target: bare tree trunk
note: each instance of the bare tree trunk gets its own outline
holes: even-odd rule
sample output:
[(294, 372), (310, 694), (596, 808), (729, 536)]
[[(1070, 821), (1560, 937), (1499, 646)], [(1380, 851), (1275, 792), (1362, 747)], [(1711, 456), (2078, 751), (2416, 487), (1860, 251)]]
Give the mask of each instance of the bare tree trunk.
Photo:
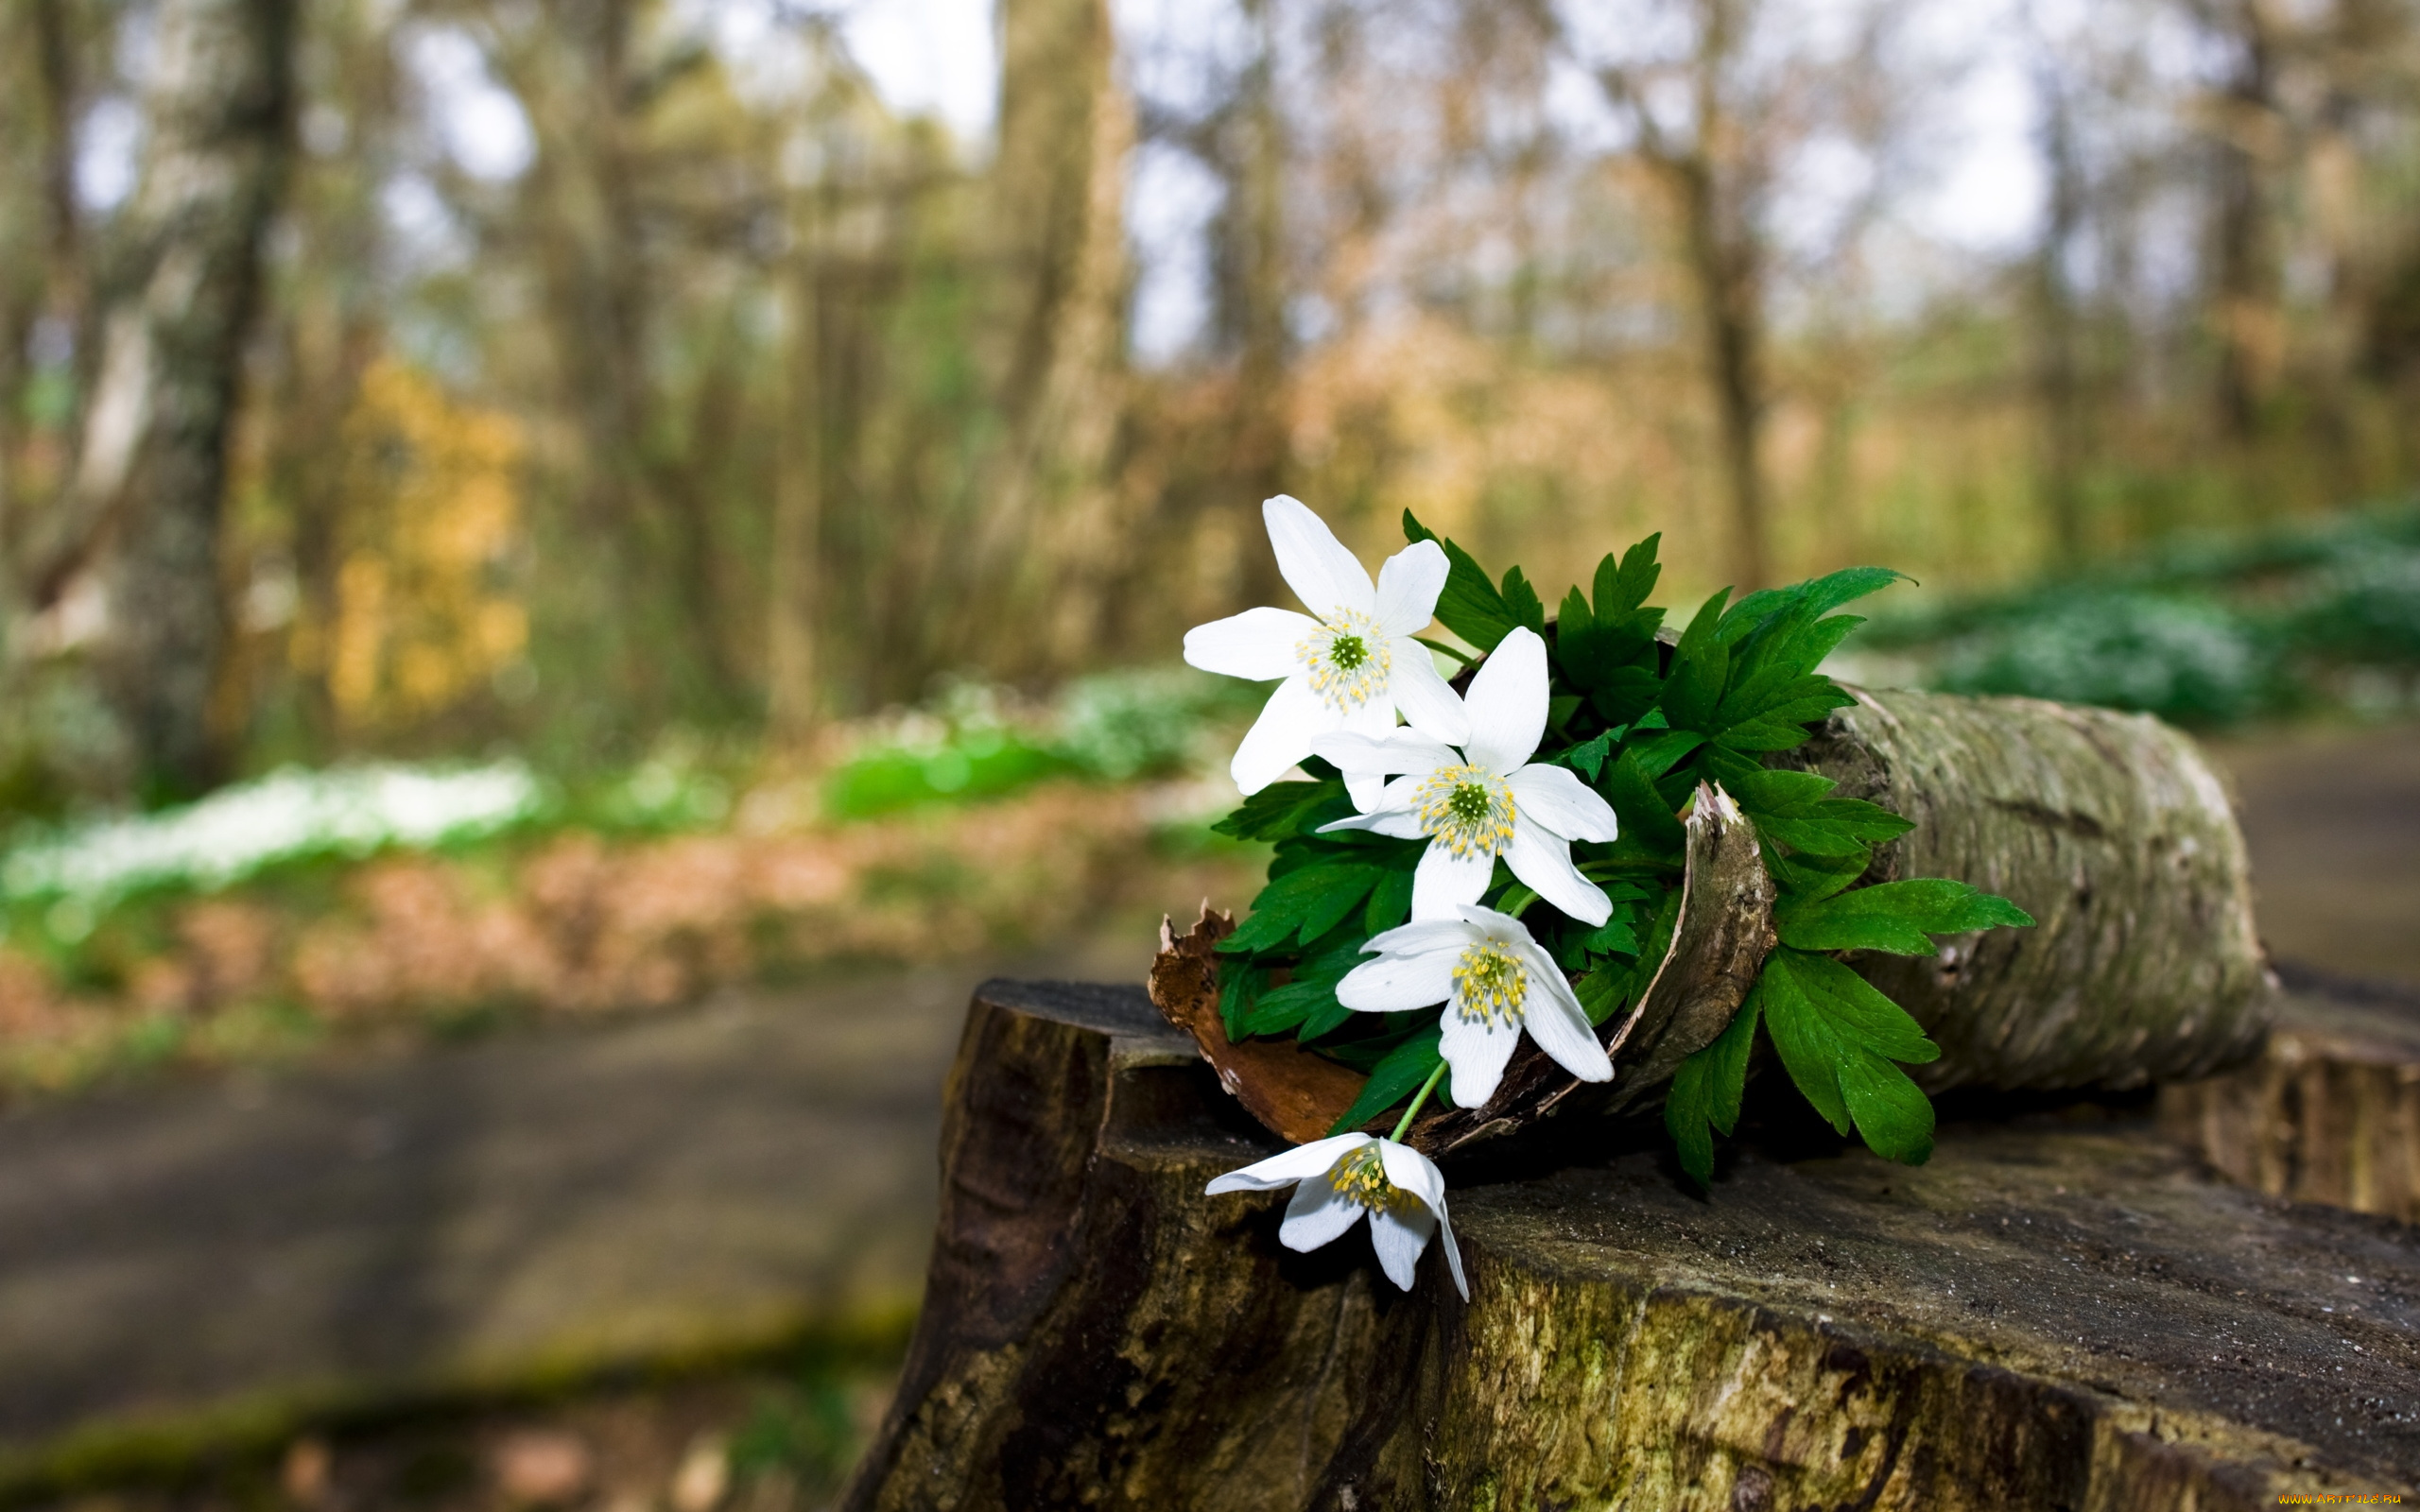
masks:
[(1123, 170), (1132, 133), (1131, 110), (1113, 76), (1114, 40), (1106, 0), (1005, 0), (1001, 12), (1003, 63), (999, 150), (992, 192), (992, 232), (1001, 290), (993, 359), (999, 405), (1010, 433), (984, 504), (974, 562), (985, 584), (1035, 626), (1028, 644), (1006, 650), (1016, 661), (1063, 663), (1084, 657), (1098, 622), (1106, 579), (1119, 554), (1113, 497), (1103, 475), (1118, 413), (1124, 276)]
[[(1237, 539), (1255, 542), (1260, 535), (1259, 506), (1263, 499), (1286, 490), (1288, 453), (1284, 387), (1288, 357), (1285, 314), (1286, 293), (1284, 180), (1286, 145), (1275, 95), (1275, 34), (1269, 0), (1252, 0), (1246, 9), (1255, 31), (1257, 51), (1246, 74), (1236, 107), (1241, 138), (1231, 192), (1237, 199), (1231, 229), (1232, 305), (1239, 344), (1232, 460), (1238, 487), (1236, 507), (1249, 521)], [(1239, 584), (1251, 603), (1280, 601), (1281, 581), (1270, 554), (1253, 548), (1246, 553)]]
[(796, 746), (810, 733), (821, 711), (819, 622), (821, 611), (821, 530), (824, 502), (823, 394), (821, 380), (822, 295), (813, 221), (802, 214), (796, 231), (800, 250), (787, 279), (785, 395), (776, 462), (769, 639), (769, 718), (775, 739)]
[(2032, 292), (2035, 310), (2035, 393), (2040, 414), (2042, 454), (2039, 496), (2049, 522), (2059, 561), (2070, 568), (2081, 566), (2088, 553), (2081, 483), (2085, 445), (2076, 292), (2066, 262), (2082, 229), (2085, 185), (2074, 138), (2073, 108), (2055, 62), (2046, 60), (2036, 72), (2037, 91), (2045, 109), (2041, 146), (2049, 178), (2045, 227), (2036, 251)]
[(2215, 316), (2220, 352), (2213, 396), (2221, 435), (2240, 444), (2255, 438), (2280, 335), (2274, 228), (2269, 203), (2273, 137), (2278, 127), (2274, 26), (2264, 12), (2264, 0), (2233, 0), (2205, 8), (2205, 16), (2238, 54), (2220, 99), (2219, 169), (2213, 236)]
[(158, 13), (154, 77), (147, 94), (148, 137), (136, 191), (123, 216), (137, 272), (126, 303), (111, 312), (99, 380), (86, 417), (80, 462), (38, 565), (40, 589), (54, 593), (110, 525), (114, 542), (105, 569), (112, 622), (102, 659), (103, 678), (130, 738), (140, 781), (157, 792), (195, 792), (217, 778), (221, 755), (209, 722), (209, 702), (226, 630), (217, 558), (222, 498), (245, 341), (258, 299), (264, 235), (280, 200), (285, 170), (295, 13), (291, 0), (165, 0)]

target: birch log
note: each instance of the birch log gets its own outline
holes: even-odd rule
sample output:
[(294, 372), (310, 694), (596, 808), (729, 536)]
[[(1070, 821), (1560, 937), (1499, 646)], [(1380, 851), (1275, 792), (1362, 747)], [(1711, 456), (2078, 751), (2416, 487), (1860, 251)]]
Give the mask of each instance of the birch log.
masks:
[(1867, 954), (1852, 959), (1858, 971), (1909, 1010), (1943, 1048), (1942, 1059), (1915, 1073), (1931, 1091), (1965, 1084), (2006, 1090), (2122, 1088), (2208, 1074), (2257, 1053), (2273, 996), (2254, 924), (2247, 856), (2223, 784), (2186, 735), (2150, 717), (2021, 698), (1979, 698), (1912, 692), (1855, 690), (1856, 705), (1837, 711), (1790, 761), (1839, 781), (1841, 797), (1864, 798), (1914, 822), (1913, 831), (1880, 850), (1867, 881), (1943, 875), (2007, 896), (2035, 918), (2036, 927), (1946, 938), (1933, 959)]

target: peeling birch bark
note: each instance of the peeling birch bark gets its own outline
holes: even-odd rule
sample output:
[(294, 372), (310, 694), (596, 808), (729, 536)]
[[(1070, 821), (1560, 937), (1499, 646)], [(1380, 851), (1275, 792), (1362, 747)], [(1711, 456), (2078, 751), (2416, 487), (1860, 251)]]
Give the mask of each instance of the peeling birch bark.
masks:
[(1869, 799), (1914, 822), (1914, 831), (1879, 850), (1867, 881), (1937, 875), (2008, 896), (2038, 921), (2032, 930), (1996, 930), (1947, 939), (1933, 959), (1864, 954), (1850, 963), (1917, 1019), (1944, 1050), (1941, 1060), (1911, 1072), (1929, 1091), (1965, 1084), (2010, 1090), (2123, 1088), (2207, 1074), (2257, 1053), (2273, 996), (2254, 925), (2247, 855), (2222, 782), (2186, 735), (2150, 717), (2033, 700), (1853, 689), (1857, 705), (1835, 711), (1810, 742), (1782, 760), (1836, 779), (1841, 796)]

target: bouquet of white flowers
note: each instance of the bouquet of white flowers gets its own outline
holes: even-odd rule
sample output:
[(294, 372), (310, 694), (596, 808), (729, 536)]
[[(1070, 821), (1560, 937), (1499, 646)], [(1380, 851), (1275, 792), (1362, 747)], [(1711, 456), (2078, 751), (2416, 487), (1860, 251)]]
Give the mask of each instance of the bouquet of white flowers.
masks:
[[(1212, 1193), (1299, 1183), (1281, 1237), (1299, 1250), (1340, 1237), (1366, 1213), (1386, 1272), (1405, 1287), (1430, 1235), (1445, 1225), (1445, 1182), (1428, 1157), (1404, 1141), (1439, 1090), (1459, 1109), (1490, 1107), (1524, 1038), (1578, 1083), (1614, 1079), (1609, 1052), (1671, 953), (1684, 904), (1693, 820), (1719, 820), (1753, 836), (1774, 941), (1725, 1028), (1677, 1066), (1665, 1114), (1684, 1169), (1702, 1185), (1712, 1178), (1714, 1132), (1732, 1132), (1759, 1029), (1798, 1090), (1829, 1123), (1887, 1157), (1914, 1163), (1930, 1154), (1933, 1108), (1901, 1067), (1939, 1055), (1916, 1022), (1832, 954), (1858, 950), (1928, 955), (1936, 936), (2033, 921), (2007, 900), (1945, 878), (1860, 883), (1876, 848), (1911, 826), (1874, 803), (1835, 796), (1828, 778), (1767, 765), (1850, 697), (1817, 667), (1860, 619), (1834, 611), (1901, 576), (1862, 567), (1737, 599), (1717, 592), (1674, 637), (1646, 601), (1660, 575), (1655, 536), (1598, 564), (1588, 594), (1574, 587), (1553, 617), (1517, 566), (1495, 580), (1463, 550), (1404, 516), (1409, 544), (1371, 576), (1306, 507), (1282, 495), (1263, 507), (1281, 572), (1309, 614), (1265, 607), (1193, 629), (1185, 660), (1203, 670), (1279, 684), (1232, 762), (1245, 802), (1218, 826), (1225, 834), (1276, 845), (1268, 881), (1244, 923), (1218, 942), (1217, 1038), (1229, 1044), (1283, 1040), (1365, 1080), (1325, 1136), (1212, 1183)], [(1468, 648), (1421, 637), (1433, 619)], [(1450, 681), (1431, 653), (1462, 664)]]

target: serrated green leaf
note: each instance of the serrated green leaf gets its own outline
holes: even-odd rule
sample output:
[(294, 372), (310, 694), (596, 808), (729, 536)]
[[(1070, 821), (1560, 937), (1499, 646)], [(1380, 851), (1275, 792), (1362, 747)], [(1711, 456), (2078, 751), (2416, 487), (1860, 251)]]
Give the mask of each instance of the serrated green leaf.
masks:
[(1592, 706), (1610, 725), (1630, 727), (1651, 711), (1661, 694), (1663, 679), (1651, 669), (1636, 666), (1618, 666), (1604, 674), (1599, 680), (1590, 698)]
[(1712, 1067), (1703, 1059), (1704, 1050), (1682, 1062), (1668, 1087), (1664, 1113), (1667, 1129), (1675, 1145), (1677, 1159), (1685, 1173), (1703, 1190), (1710, 1187), (1713, 1173), (1714, 1154), (1708, 1111), (1711, 1100)]
[(1902, 580), (1913, 581), (1893, 569), (1868, 566), (1848, 568), (1802, 583), (1751, 593), (1733, 606), (1722, 627), (1727, 642), (1738, 641), (1778, 613), (1792, 611), (1819, 615)]
[(1449, 576), (1436, 603), (1435, 617), (1440, 623), (1481, 652), (1490, 651), (1522, 621), (1474, 558), (1458, 544), (1426, 529), (1406, 509), (1403, 527), (1409, 541), (1437, 541), (1449, 560)]
[(1369, 1080), (1355, 1102), (1328, 1131), (1332, 1135), (1347, 1132), (1376, 1118), (1409, 1097), (1443, 1063), (1439, 1048), (1443, 1031), (1433, 1028), (1415, 1035), (1392, 1051), (1372, 1069)]
[(1307, 1044), (1322, 1038), (1347, 1022), (1355, 1016), (1355, 1012), (1337, 999), (1331, 987), (1325, 999), (1315, 1006), (1297, 1030), (1297, 1040)]
[(1667, 1125), (1676, 1143), (1682, 1165), (1702, 1188), (1710, 1185), (1712, 1167), (1711, 1129), (1727, 1136), (1734, 1132), (1741, 1111), (1747, 1068), (1762, 1006), (1756, 989), (1752, 989), (1721, 1035), (1685, 1059), (1675, 1077), (1666, 1114)]
[(1636, 955), (1640, 948), (1634, 926), (1631, 920), (1617, 914), (1582, 938), (1580, 942), (1585, 950), (1598, 954), (1621, 954)]
[(1663, 683), (1660, 705), (1673, 728), (1705, 732), (1712, 725), (1730, 669), (1730, 650), (1717, 635), (1728, 589), (1722, 589), (1706, 600), (1674, 647), (1671, 672)]
[(1556, 620), (1556, 640), (1559, 646), (1566, 637), (1586, 635), (1594, 630), (1594, 615), (1587, 599), (1578, 587), (1568, 590), (1558, 610)]
[(1599, 788), (1616, 812), (1620, 833), (1656, 854), (1678, 855), (1685, 843), (1685, 832), (1670, 805), (1657, 790), (1634, 749), (1626, 751), (1606, 772)]
[(1366, 864), (1329, 868), (1329, 875), (1321, 892), (1303, 907), (1300, 937), (1306, 945), (1337, 926), (1364, 901), (1387, 873), (1384, 868)]
[(1756, 987), (1767, 1030), (1788, 1074), (1808, 1102), (1839, 1133), (1847, 1134), (1852, 1126), (1839, 1086), (1837, 1068), (1846, 1050), (1822, 1010), (1809, 999), (1795, 973), (1789, 970), (1784, 947), (1770, 954)]
[(1340, 779), (1318, 782), (1282, 782), (1272, 783), (1247, 797), (1239, 807), (1210, 827), (1217, 833), (1243, 840), (1278, 841), (1316, 829), (1317, 825), (1355, 812)]
[(1956, 934), (1999, 926), (2028, 927), (2033, 919), (2007, 900), (1951, 879), (1927, 878), (1886, 883), (1795, 905), (1777, 916), (1776, 925), (1784, 944), (1809, 951), (1876, 950), (1909, 955), (1928, 955), (1936, 950), (1932, 936)]
[(1816, 801), (1787, 806), (1773, 805), (1751, 814), (1762, 836), (1800, 851), (1822, 856), (1861, 855), (1874, 844), (1893, 839), (1913, 828), (1913, 823), (1864, 800), (1825, 797)]
[(1837, 1039), (1844, 1044), (1859, 1045), (1898, 1061), (1926, 1064), (1940, 1057), (1940, 1050), (1904, 1009), (1845, 965), (1830, 957), (1783, 946), (1768, 956), (1767, 976), (1779, 972), (1791, 980), (1800, 993), (1823, 1014)]
[(1221, 953), (1233, 954), (1275, 950), (1298, 935), (1307, 943), (1333, 927), (1378, 883), (1381, 868), (1358, 862), (1343, 863), (1324, 858), (1276, 874), (1254, 899), (1252, 913), (1242, 925), (1216, 947)]
[(1609, 730), (1582, 744), (1572, 747), (1553, 759), (1555, 763), (1571, 768), (1591, 783), (1596, 782), (1616, 739), (1616, 732)]
[(1519, 567), (1515, 566), (1504, 573), (1499, 596), (1516, 624), (1540, 633), (1544, 631), (1546, 617), (1543, 602)]
[(1660, 577), (1661, 567), (1656, 558), (1661, 540), (1660, 531), (1633, 545), (1623, 555), (1617, 567), (1611, 554), (1601, 560), (1594, 575), (1593, 587), (1598, 618), (1609, 620), (1639, 611)]
[(1871, 859), (1863, 850), (1843, 856), (1785, 855), (1768, 845), (1765, 856), (1766, 867), (1786, 904), (1828, 897), (1851, 885), (1865, 870)]
[(1238, 960), (1222, 963), (1221, 977), (1220, 1011), (1222, 1025), (1230, 1040), (1243, 1038), (1245, 1031), (1243, 1026), (1255, 1005), (1258, 989), (1268, 974), (1265, 971)]
[(1407, 922), (1409, 917), (1414, 878), (1413, 871), (1408, 868), (1390, 868), (1372, 891), (1364, 917), (1365, 935), (1374, 936)]
[(1911, 1165), (1924, 1163), (1932, 1152), (1935, 1112), (1927, 1097), (1899, 1067), (1870, 1052), (1859, 1050), (1848, 1057), (1839, 1068), (1839, 1082), (1845, 1105), (1867, 1146), (1885, 1158)]

